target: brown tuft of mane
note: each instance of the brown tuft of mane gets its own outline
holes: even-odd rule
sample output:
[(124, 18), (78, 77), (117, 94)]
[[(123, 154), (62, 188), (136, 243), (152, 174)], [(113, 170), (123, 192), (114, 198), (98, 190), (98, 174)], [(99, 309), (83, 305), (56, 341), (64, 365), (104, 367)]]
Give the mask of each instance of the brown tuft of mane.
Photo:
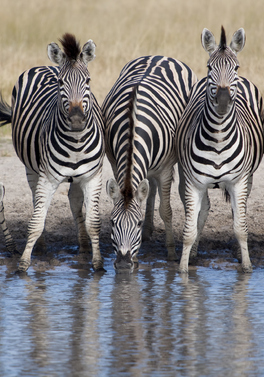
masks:
[(221, 26), (221, 33), (220, 42), (219, 46), (221, 50), (225, 50), (227, 46), (226, 43), (226, 37), (225, 30), (223, 26)]
[(128, 106), (129, 127), (128, 144), (127, 152), (126, 169), (125, 173), (124, 186), (121, 192), (124, 198), (125, 208), (127, 208), (134, 195), (133, 193), (132, 178), (132, 172), (133, 160), (132, 160), (134, 144), (134, 123), (132, 114), (133, 110), (133, 105), (136, 94), (136, 87), (134, 87), (132, 93)]
[(71, 61), (73, 60), (76, 61), (81, 51), (80, 44), (76, 39), (75, 36), (69, 33), (65, 33), (62, 38), (62, 39), (59, 40), (62, 45), (64, 52), (68, 59)]

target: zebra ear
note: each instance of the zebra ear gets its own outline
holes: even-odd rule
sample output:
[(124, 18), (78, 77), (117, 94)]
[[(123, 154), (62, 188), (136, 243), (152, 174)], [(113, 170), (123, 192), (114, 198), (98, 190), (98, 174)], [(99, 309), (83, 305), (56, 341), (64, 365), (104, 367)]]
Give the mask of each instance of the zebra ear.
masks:
[(149, 192), (149, 181), (147, 179), (143, 179), (139, 184), (136, 192), (135, 195), (136, 198), (140, 204), (146, 199), (147, 199)]
[(202, 32), (201, 38), (201, 42), (204, 49), (211, 55), (213, 51), (217, 48), (217, 44), (216, 44), (214, 35), (207, 29), (205, 27)]
[(230, 44), (230, 47), (235, 54), (236, 54), (241, 51), (244, 47), (246, 39), (246, 37), (245, 32), (243, 28), (240, 28), (234, 33)]
[(118, 185), (116, 181), (112, 178), (111, 178), (107, 181), (106, 186), (106, 191), (109, 197), (113, 200), (114, 204), (117, 202), (120, 197), (120, 190)]
[(82, 51), (80, 55), (81, 60), (87, 65), (88, 63), (94, 59), (96, 55), (95, 54), (95, 50), (96, 46), (94, 42), (90, 39), (83, 47)]
[(54, 63), (59, 65), (60, 67), (65, 61), (65, 54), (64, 54), (56, 43), (53, 42), (48, 45), (48, 56), (50, 60)]

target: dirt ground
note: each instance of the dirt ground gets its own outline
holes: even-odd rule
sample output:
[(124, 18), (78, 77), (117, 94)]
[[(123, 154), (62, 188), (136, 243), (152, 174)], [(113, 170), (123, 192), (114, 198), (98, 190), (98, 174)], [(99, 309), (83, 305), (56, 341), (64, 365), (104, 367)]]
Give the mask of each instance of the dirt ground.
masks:
[[(44, 271), (58, 265), (65, 264), (74, 268), (91, 269), (90, 257), (78, 256), (78, 246), (76, 232), (68, 201), (68, 183), (60, 186), (55, 194), (47, 216), (45, 234), (46, 250), (41, 253), (33, 252), (31, 267), (38, 271)], [(211, 203), (211, 209), (200, 241), (198, 258), (190, 265), (190, 269), (195, 269), (199, 266), (220, 269), (240, 269), (240, 265), (235, 257), (237, 248), (237, 243), (234, 236), (230, 204), (226, 202), (220, 190), (212, 190), (209, 192)], [(15, 153), (10, 139), (1, 139), (0, 144), (0, 179), (5, 185), (6, 192), (4, 202), (5, 214), (8, 226), (17, 245), (18, 251), (22, 253), (26, 242), (27, 226), (32, 214), (32, 203), (31, 192), (27, 183), (24, 167)], [(263, 230), (264, 220), (263, 216), (264, 206), (263, 200), (264, 180), (264, 160), (254, 175), (252, 192), (248, 200), (248, 213), (247, 217), (249, 234), (248, 241), (251, 260), (254, 268), (264, 266), (264, 234)], [(138, 255), (139, 263), (139, 268), (149, 268), (166, 266), (170, 268), (177, 268), (178, 262), (166, 262), (166, 254), (164, 226), (158, 211), (159, 200), (157, 197), (155, 211), (155, 230), (151, 241), (143, 243)], [(100, 210), (102, 222), (101, 237), (101, 250), (103, 257), (114, 260), (115, 256), (111, 246), (110, 231), (110, 214), (112, 207), (112, 201), (106, 196), (105, 184), (108, 178), (113, 175), (109, 163), (105, 158), (103, 178), (103, 187), (100, 200)], [(182, 243), (182, 232), (184, 220), (184, 214), (183, 207), (178, 194), (178, 174), (176, 168), (175, 179), (172, 189), (171, 202), (173, 209), (173, 223), (176, 245), (176, 252), (180, 258)], [(18, 259), (9, 257), (5, 245), (2, 231), (0, 228), (0, 265), (6, 265), (10, 272), (15, 271)]]

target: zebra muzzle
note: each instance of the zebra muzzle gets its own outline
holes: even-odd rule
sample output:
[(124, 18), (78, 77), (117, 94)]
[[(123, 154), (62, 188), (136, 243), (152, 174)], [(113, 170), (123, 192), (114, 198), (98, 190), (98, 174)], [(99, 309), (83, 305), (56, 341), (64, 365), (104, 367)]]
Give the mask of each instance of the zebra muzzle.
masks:
[(120, 253), (121, 254), (118, 254), (116, 259), (114, 263), (114, 267), (115, 269), (118, 273), (127, 272), (133, 272), (134, 266), (134, 264), (132, 260), (130, 255), (130, 251), (126, 251), (128, 252), (124, 255)]
[(230, 95), (230, 91), (229, 87), (219, 87), (216, 94), (215, 100), (216, 110), (219, 115), (224, 115), (229, 111), (230, 107), (232, 104), (232, 99)]
[(86, 122), (85, 121), (85, 115), (83, 111), (80, 106), (74, 106), (70, 108), (68, 119), (69, 124), (72, 130), (75, 131), (83, 130), (85, 126)]

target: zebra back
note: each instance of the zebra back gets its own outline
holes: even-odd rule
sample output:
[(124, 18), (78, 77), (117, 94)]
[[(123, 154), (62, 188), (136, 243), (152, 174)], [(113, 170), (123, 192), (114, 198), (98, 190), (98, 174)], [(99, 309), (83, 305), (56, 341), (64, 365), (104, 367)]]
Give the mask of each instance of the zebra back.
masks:
[[(112, 165), (119, 185), (122, 190), (124, 183), (124, 172), (126, 168), (126, 156), (129, 137), (129, 122), (128, 109), (134, 106), (135, 120), (135, 131), (133, 147), (133, 166), (132, 183), (135, 190), (140, 181), (147, 176), (149, 171), (157, 171), (169, 158), (173, 159), (174, 139), (178, 121), (186, 105), (191, 88), (197, 79), (192, 70), (184, 64), (174, 59), (161, 56), (144, 56), (130, 62), (123, 68), (118, 79), (103, 102), (102, 109), (106, 122), (106, 153)], [(135, 90), (134, 101), (136, 105), (129, 106), (132, 96)]]

